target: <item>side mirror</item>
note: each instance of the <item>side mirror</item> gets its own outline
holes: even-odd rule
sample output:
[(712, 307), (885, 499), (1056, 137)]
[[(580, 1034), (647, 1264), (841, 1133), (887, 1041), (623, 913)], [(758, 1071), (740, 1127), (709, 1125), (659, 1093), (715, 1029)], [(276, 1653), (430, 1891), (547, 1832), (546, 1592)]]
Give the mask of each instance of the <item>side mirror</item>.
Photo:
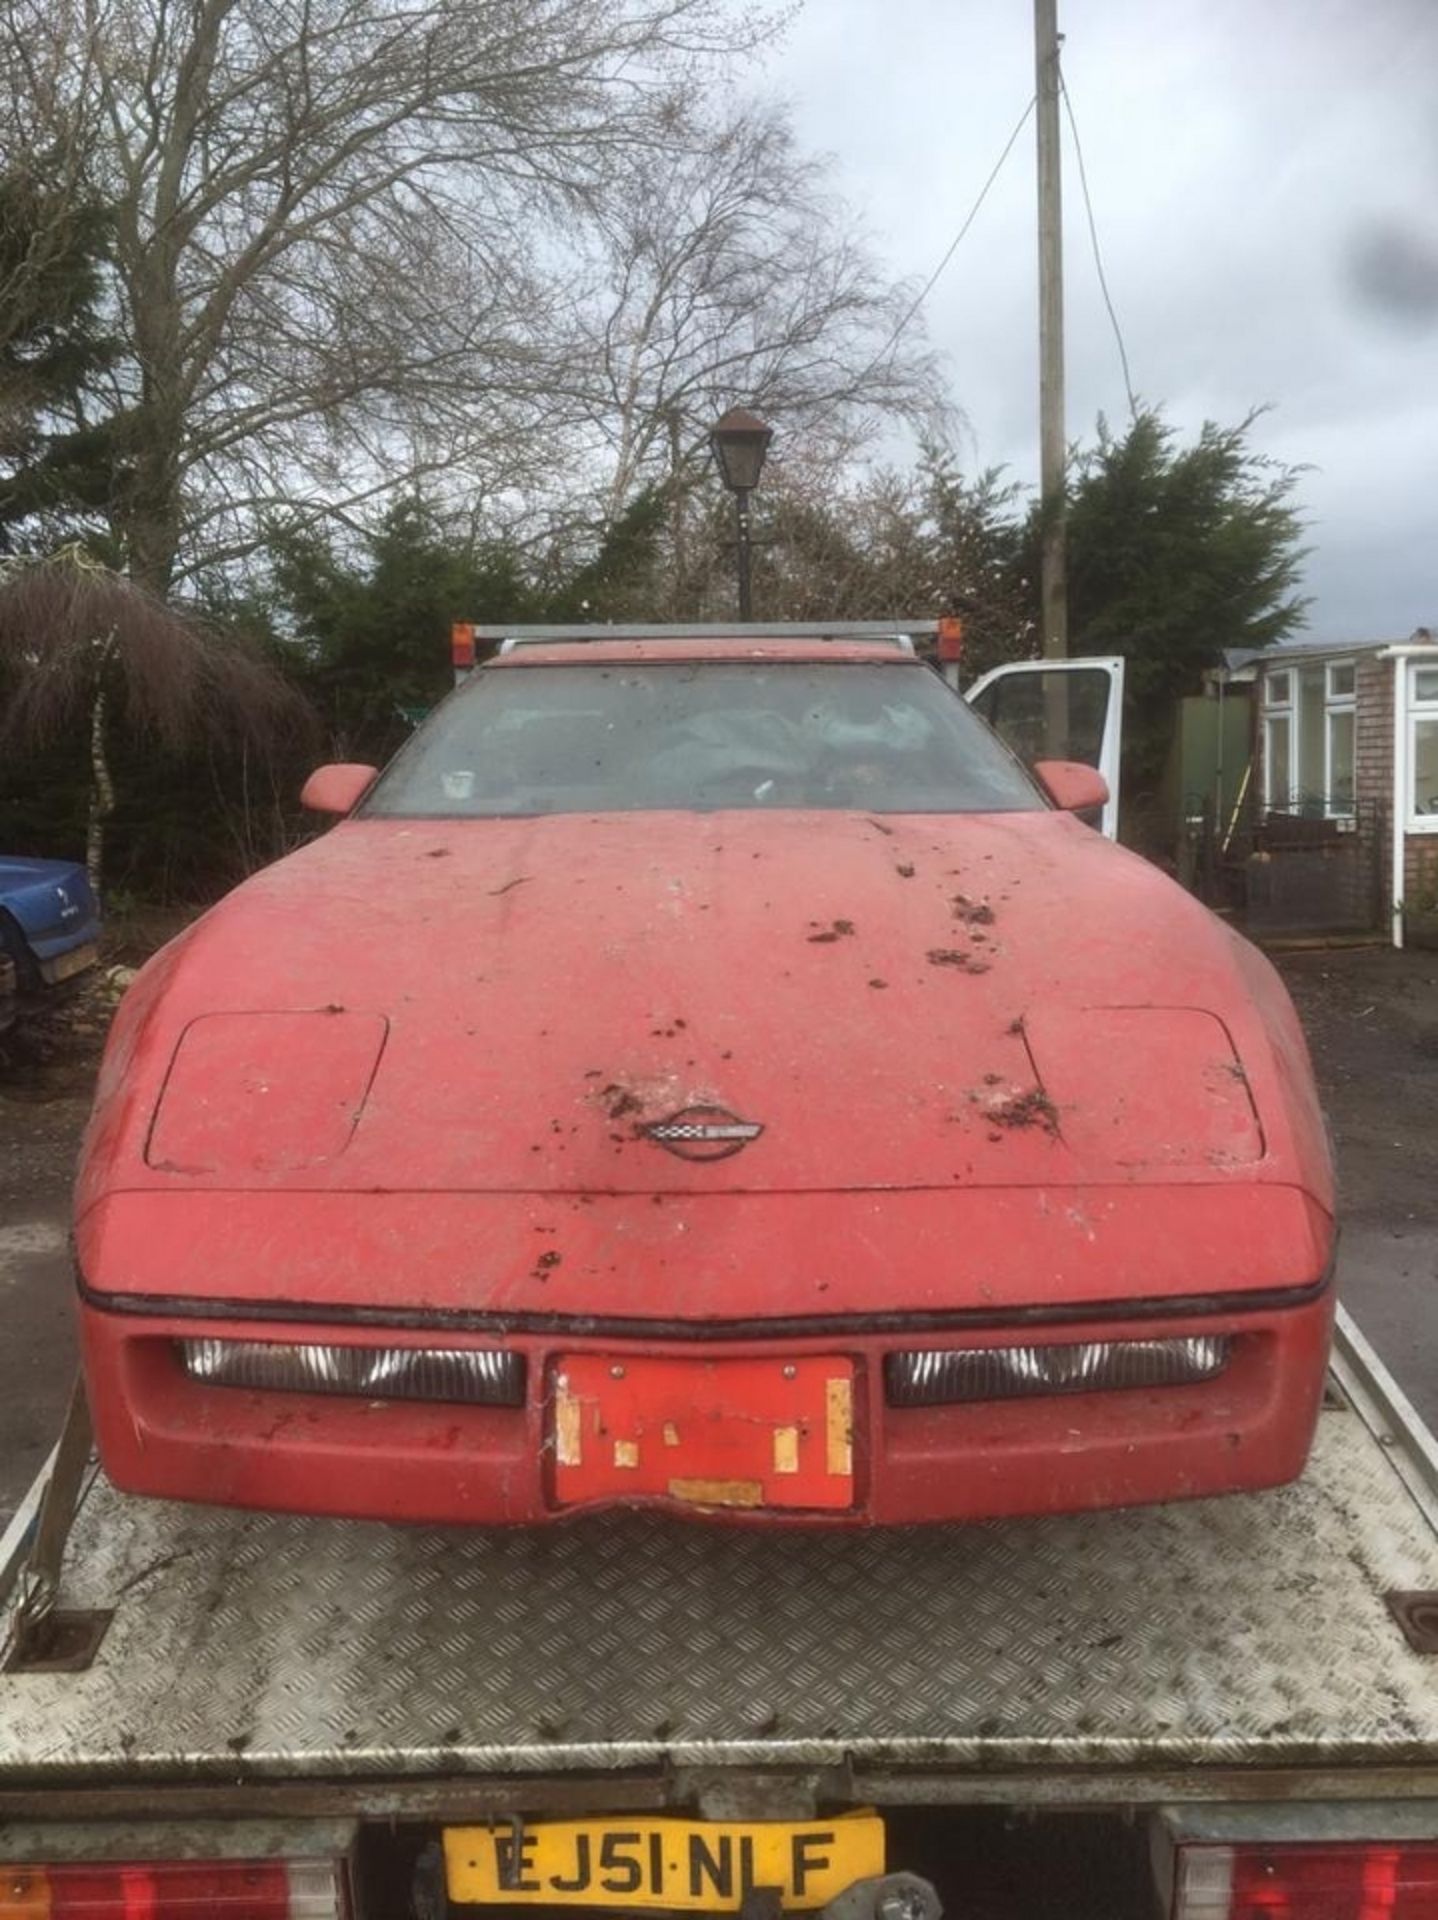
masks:
[(1065, 760), (1042, 760), (1034, 763), (1032, 771), (1056, 806), (1064, 810), (1077, 813), (1100, 809), (1109, 801), (1110, 793), (1107, 781), (1099, 771), (1085, 763)]
[(302, 806), (312, 811), (343, 816), (349, 814), (364, 796), (378, 776), (378, 770), (373, 766), (357, 763), (332, 763), (316, 769), (306, 781), (300, 796)]

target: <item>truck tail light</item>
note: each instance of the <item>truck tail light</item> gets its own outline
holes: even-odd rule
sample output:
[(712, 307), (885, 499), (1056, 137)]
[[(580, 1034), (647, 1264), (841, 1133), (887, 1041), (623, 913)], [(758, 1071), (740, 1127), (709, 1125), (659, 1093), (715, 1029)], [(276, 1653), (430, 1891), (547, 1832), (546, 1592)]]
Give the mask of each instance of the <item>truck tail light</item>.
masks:
[(0, 1865), (0, 1920), (343, 1920), (346, 1910), (341, 1866), (333, 1860), (226, 1860), (209, 1862), (175, 1861), (126, 1864)]
[(1231, 1341), (1227, 1336), (1206, 1335), (1142, 1340), (896, 1352), (885, 1359), (886, 1396), (891, 1407), (913, 1407), (1074, 1392), (1196, 1384), (1216, 1377), (1228, 1363)]
[(1350, 1920), (1438, 1920), (1438, 1843), (1406, 1841), (1226, 1846), (1184, 1844), (1178, 1849), (1172, 1920)]
[(231, 1340), (205, 1337), (181, 1339), (178, 1344), (183, 1369), (193, 1379), (213, 1385), (253, 1390), (333, 1394), (363, 1398), (510, 1406), (524, 1405), (526, 1372), (524, 1356), (496, 1349), (439, 1349)]

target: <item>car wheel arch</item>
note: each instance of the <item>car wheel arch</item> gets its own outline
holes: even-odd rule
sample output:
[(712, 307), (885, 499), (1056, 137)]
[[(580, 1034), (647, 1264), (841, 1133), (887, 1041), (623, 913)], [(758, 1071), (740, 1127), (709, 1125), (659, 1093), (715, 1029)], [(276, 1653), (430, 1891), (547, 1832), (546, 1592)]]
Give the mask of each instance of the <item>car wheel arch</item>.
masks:
[(18, 986), (21, 992), (29, 993), (38, 991), (41, 981), (38, 965), (27, 941), (23, 929), (7, 909), (0, 907), (0, 952), (9, 957), (15, 965)]

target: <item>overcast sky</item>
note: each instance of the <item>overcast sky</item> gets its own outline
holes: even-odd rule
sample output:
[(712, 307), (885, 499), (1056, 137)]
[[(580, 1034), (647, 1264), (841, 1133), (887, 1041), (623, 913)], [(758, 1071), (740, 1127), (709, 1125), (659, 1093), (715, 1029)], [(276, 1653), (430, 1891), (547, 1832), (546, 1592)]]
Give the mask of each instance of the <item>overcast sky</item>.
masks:
[[(1209, 417), (1227, 425), (1268, 402), (1255, 443), (1285, 461), (1310, 465), (1298, 495), (1311, 520), (1309, 632), (1317, 638), (1397, 637), (1438, 620), (1435, 482), (1438, 478), (1438, 0), (1059, 0), (1065, 76), (1079, 126), (1105, 263), (1137, 390), (1187, 433)], [(838, 182), (895, 270), (925, 279), (944, 253), (1034, 88), (1030, 0), (809, 0), (769, 75), (793, 101), (805, 142), (835, 155)], [(1037, 477), (1037, 342), (1032, 122), (925, 308), (930, 339), (947, 354), (955, 397), (971, 425), (964, 451), (971, 468), (1000, 463), (1025, 482)], [(1100, 409), (1120, 423), (1128, 411), (1118, 357), (1095, 276), (1071, 144), (1064, 161), (1069, 438), (1088, 437)]]

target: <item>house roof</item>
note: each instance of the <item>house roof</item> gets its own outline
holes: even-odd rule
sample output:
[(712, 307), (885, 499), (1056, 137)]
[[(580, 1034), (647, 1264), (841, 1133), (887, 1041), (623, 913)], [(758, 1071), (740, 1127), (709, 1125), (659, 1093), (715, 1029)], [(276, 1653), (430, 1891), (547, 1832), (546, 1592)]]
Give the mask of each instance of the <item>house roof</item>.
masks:
[(1285, 641), (1264, 649), (1242, 648), (1224, 649), (1223, 666), (1231, 680), (1252, 680), (1261, 668), (1324, 660), (1378, 652), (1388, 648), (1433, 639), (1435, 630), (1420, 625), (1409, 636), (1334, 642), (1308, 638)]

